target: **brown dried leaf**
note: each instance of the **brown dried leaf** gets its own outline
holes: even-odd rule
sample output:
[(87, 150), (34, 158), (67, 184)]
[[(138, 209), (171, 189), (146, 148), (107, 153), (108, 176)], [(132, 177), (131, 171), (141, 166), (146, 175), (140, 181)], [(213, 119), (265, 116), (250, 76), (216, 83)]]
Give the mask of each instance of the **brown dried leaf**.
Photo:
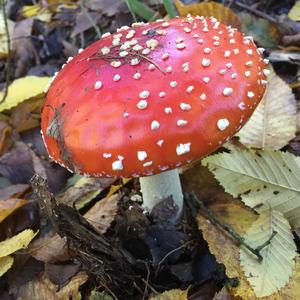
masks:
[(84, 216), (90, 224), (94, 226), (97, 231), (102, 234), (104, 234), (110, 226), (114, 219), (117, 213), (118, 208), (118, 204), (121, 197), (118, 193), (114, 195), (110, 196), (103, 199), (99, 201), (89, 210), (87, 212)]
[(42, 97), (38, 98), (32, 99), (20, 104), (16, 107), (11, 110), (11, 115), (10, 113), (11, 119), (10, 124), (17, 130), (15, 131), (21, 132), (37, 127), (40, 125), (40, 115), (42, 106), (44, 102), (44, 97)]
[(12, 144), (12, 140), (10, 139), (12, 131), (11, 127), (6, 124), (5, 122), (1, 122), (0, 120), (0, 157)]
[(67, 245), (67, 242), (65, 238), (61, 238), (58, 234), (52, 233), (45, 236), (38, 238), (31, 243), (28, 250), (29, 254), (38, 260), (49, 263), (52, 263), (60, 261), (66, 261), (70, 258)]
[(232, 298), (229, 293), (226, 287), (224, 287), (214, 296), (213, 300), (232, 300)]
[(175, 4), (180, 16), (184, 17), (188, 15), (188, 14), (204, 16), (209, 17), (213, 16), (219, 21), (223, 22), (227, 25), (230, 25), (236, 28), (240, 29), (241, 25), (239, 18), (230, 8), (226, 7), (222, 4), (215, 2), (204, 2), (195, 4), (185, 5), (180, 1), (176, 0)]
[(78, 299), (77, 297), (79, 290), (80, 286), (86, 282), (88, 278), (87, 274), (85, 272), (81, 272), (74, 276), (71, 280), (67, 285), (62, 288), (63, 289), (58, 290), (58, 286), (53, 284), (46, 276), (45, 274), (36, 278), (33, 280), (20, 287), (19, 292), (19, 297), (23, 299), (33, 299), (62, 300), (74, 300)]
[(71, 206), (75, 205), (76, 209), (80, 209), (83, 207), (99, 194), (106, 188), (110, 186), (115, 179), (109, 178), (100, 178), (102, 179), (96, 178), (87, 177), (76, 175), (71, 178), (76, 180), (74, 184), (61, 194), (57, 198), (59, 202)]
[(0, 222), (3, 220), (14, 211), (18, 208), (26, 203), (27, 203), (27, 201), (22, 199), (12, 198), (11, 199), (3, 200), (0, 201)]
[(16, 184), (14, 185), (10, 185), (2, 189), (0, 189), (0, 201), (2, 200), (6, 200), (12, 198), (19, 198), (21, 197), (29, 190), (30, 186), (29, 184)]
[(16, 66), (14, 70), (15, 74), (14, 73), (15, 77), (19, 77), (24, 75), (28, 69), (32, 66), (32, 60), (34, 59), (38, 65), (39, 63), (39, 57), (33, 44), (31, 38), (32, 30), (34, 19), (32, 18), (27, 18), (16, 23), (13, 35), (12, 36), (12, 49), (16, 63)]

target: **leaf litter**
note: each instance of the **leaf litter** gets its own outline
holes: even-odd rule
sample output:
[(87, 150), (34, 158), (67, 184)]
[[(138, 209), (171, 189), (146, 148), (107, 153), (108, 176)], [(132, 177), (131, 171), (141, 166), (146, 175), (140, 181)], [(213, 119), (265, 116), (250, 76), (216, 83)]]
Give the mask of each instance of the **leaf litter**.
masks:
[[(181, 16), (190, 13), (215, 15), (227, 24), (241, 28), (248, 35), (253, 35), (256, 42), (262, 47), (266, 47), (274, 70), (266, 100), (239, 135), (241, 146), (237, 147), (238, 142), (232, 143), (218, 156), (211, 156), (204, 160), (219, 181), (218, 183), (208, 169), (198, 164), (185, 167), (182, 176), (183, 187), (187, 195), (192, 192), (223, 222), (233, 228), (251, 244), (256, 242), (253, 235), (267, 239), (265, 227), (268, 222), (270, 207), (276, 215), (274, 226), (280, 225), (277, 233), (264, 250), (274, 247), (274, 252), (296, 260), (286, 265), (284, 274), (270, 288), (259, 279), (262, 275), (256, 261), (226, 232), (210, 222), (195, 203), (187, 202), (182, 223), (175, 226), (163, 220), (172, 213), (168, 198), (150, 215), (135, 201), (142, 199), (138, 180), (98, 180), (74, 176), (48, 159), (39, 131), (40, 112), (44, 99), (44, 89), (48, 81), (67, 59), (93, 42), (101, 32), (114, 32), (118, 27), (132, 23), (132, 14), (124, 1), (66, 1), (48, 0), (26, 6), (18, 1), (11, 1), (7, 11), (13, 53), (9, 67), (10, 81), (6, 81), (3, 71), (0, 76), (0, 88), (8, 87), (8, 96), (0, 106), (0, 202), (0, 244), (28, 232), (40, 232), (31, 240), (29, 236), (20, 246), (29, 244), (28, 248), (14, 252), (18, 243), (0, 259), (1, 272), (0, 285), (5, 287), (0, 293), (0, 298), (10, 294), (17, 298), (30, 299), (34, 297), (54, 299), (170, 299), (230, 299), (237, 296), (243, 299), (279, 299), (299, 297), (299, 258), (294, 246), (299, 247), (299, 238), (292, 242), (292, 233), (299, 232), (299, 208), (296, 200), (298, 191), (294, 184), (299, 179), (298, 158), (300, 151), (299, 127), (296, 112), (300, 95), (297, 54), (299, 50), (299, 2), (285, 1), (264, 4), (256, 0), (191, 3), (196, 1), (172, 1)], [(168, 16), (164, 5), (157, 1), (133, 2), (133, 14), (141, 21)], [(63, 128), (59, 111), (54, 111), (53, 119), (47, 133), (58, 141), (66, 164), (72, 168), (69, 162), (71, 154), (62, 142), (61, 136)], [(7, 39), (0, 14), (0, 69), (4, 71), (7, 60)], [(246, 157), (245, 166), (254, 166), (260, 175), (251, 181), (247, 167), (242, 173), (232, 169)], [(50, 188), (43, 180), (37, 197), (28, 181), (36, 173), (46, 178)], [(231, 163), (227, 171), (222, 170), (221, 156), (227, 157)], [(285, 236), (291, 246), (286, 249), (275, 243)], [(225, 177), (237, 182), (228, 187)], [(255, 272), (259, 272), (257, 279), (248, 276)], [(220, 158), (220, 164), (212, 166), (216, 158)], [(283, 272), (275, 266), (273, 274)], [(259, 235), (254, 228), (261, 223)], [(269, 168), (275, 177), (265, 171)], [(262, 167), (262, 157), (267, 163)]]

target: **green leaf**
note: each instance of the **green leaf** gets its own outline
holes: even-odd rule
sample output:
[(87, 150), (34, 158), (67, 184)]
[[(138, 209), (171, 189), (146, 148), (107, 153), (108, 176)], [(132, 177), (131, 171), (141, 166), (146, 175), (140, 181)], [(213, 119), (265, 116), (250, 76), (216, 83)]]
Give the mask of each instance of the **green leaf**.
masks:
[(297, 122), (297, 116), (296, 114), (297, 110), (295, 97), (289, 86), (272, 71), (268, 79), (268, 84), (266, 92), (262, 100), (247, 123), (238, 134), (240, 138), (240, 142), (248, 147), (255, 148), (259, 148), (277, 150), (287, 145), (289, 141), (295, 137)]
[[(257, 248), (269, 240), (269, 244), (264, 247), (260, 252), (263, 258), (262, 262), (259, 262), (255, 256), (242, 247), (240, 251), (240, 260), (246, 276), (254, 291), (257, 297), (265, 297), (277, 292), (288, 283), (290, 277), (291, 277), (295, 264), (296, 248), (290, 226), (288, 222), (280, 212), (272, 210), (269, 210), (261, 215), (252, 225), (244, 237), (253, 248)], [(273, 232), (277, 233), (272, 237)]]
[(145, 4), (138, 0), (126, 0), (126, 3), (135, 21), (136, 19), (136, 14), (145, 19), (148, 21), (154, 20), (161, 16), (159, 14), (159, 13), (155, 11)]
[(213, 172), (215, 177), (222, 185), (226, 191), (235, 197), (240, 197), (245, 204), (253, 208), (260, 213), (270, 208), (282, 212), (289, 221), (291, 225), (295, 228), (300, 226), (300, 158), (288, 153), (277, 151), (266, 150), (257, 152), (244, 150), (245, 151), (233, 151), (230, 153), (222, 153), (207, 157), (201, 163), (206, 166)]
[(163, 0), (163, 4), (168, 14), (169, 18), (173, 18), (177, 15), (173, 4), (171, 0)]

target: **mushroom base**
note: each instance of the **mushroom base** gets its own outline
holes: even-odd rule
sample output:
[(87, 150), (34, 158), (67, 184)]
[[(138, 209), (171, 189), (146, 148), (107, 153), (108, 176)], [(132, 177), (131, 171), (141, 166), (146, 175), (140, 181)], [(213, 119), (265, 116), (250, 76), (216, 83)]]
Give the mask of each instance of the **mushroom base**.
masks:
[(168, 198), (168, 197), (172, 197), (174, 203), (178, 208), (177, 214), (176, 218), (179, 218), (181, 214), (183, 205), (183, 195), (178, 170), (174, 168), (174, 170), (167, 171), (153, 176), (141, 177), (140, 180), (141, 189), (143, 196), (143, 207), (150, 212), (152, 211), (153, 207), (161, 201)]

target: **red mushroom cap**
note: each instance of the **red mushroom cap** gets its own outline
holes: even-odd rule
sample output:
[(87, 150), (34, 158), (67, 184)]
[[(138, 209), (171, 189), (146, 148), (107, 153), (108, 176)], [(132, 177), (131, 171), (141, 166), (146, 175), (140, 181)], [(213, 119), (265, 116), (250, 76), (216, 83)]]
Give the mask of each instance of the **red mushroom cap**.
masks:
[(196, 17), (186, 17), (165, 21), (161, 20), (149, 24), (137, 23), (120, 29), (114, 34), (105, 34), (101, 39), (79, 53), (74, 59), (70, 59), (56, 77), (50, 87), (42, 113), (42, 131), (49, 154), (55, 161), (73, 171), (94, 176), (147, 176), (180, 166), (209, 154), (235, 134), (246, 122), (259, 102), (265, 90), (266, 78), (265, 62), (261, 56), (261, 50), (257, 49), (252, 39), (212, 18)]

